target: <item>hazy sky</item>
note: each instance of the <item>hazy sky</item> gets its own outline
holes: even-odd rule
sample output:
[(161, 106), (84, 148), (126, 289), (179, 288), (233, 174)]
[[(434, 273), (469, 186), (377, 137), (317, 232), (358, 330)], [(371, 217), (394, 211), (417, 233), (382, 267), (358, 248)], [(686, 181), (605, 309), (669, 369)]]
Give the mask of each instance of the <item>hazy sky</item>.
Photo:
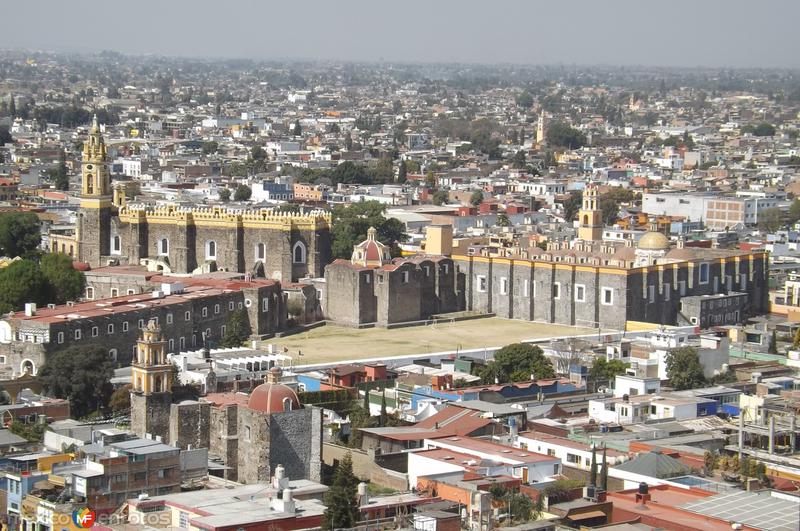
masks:
[(800, 32), (796, 28), (800, 15), (800, 0), (457, 0), (298, 0), (127, 0), (20, 0), (4, 2), (0, 32), (0, 48), (26, 48), (88, 52), (107, 49), (128, 53), (152, 53), (162, 55), (243, 57), (271, 59), (302, 58), (369, 61), (510, 63), (637, 64), (655, 65), (800, 67)]

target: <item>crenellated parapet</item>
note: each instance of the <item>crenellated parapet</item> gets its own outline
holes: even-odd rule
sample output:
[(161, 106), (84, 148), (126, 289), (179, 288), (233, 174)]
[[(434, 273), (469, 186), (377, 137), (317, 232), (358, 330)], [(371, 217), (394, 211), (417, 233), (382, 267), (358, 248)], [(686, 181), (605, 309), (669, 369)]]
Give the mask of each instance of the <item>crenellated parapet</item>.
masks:
[(282, 212), (270, 209), (247, 210), (243, 209), (232, 209), (218, 206), (185, 208), (174, 204), (147, 206), (139, 204), (128, 204), (119, 208), (119, 220), (124, 223), (135, 223), (189, 225), (228, 228), (233, 229), (241, 227), (260, 229), (304, 230), (330, 229), (331, 217), (330, 213), (318, 210), (305, 214)]

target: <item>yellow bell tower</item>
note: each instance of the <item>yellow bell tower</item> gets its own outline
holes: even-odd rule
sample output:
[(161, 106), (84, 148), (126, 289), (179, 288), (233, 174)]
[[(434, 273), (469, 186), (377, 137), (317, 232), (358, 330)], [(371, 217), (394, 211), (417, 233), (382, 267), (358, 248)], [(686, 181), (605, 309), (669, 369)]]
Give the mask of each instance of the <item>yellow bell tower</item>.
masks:
[(104, 203), (110, 203), (111, 195), (110, 178), (106, 159), (107, 155), (106, 146), (95, 114), (88, 139), (84, 144), (82, 156), (82, 175), (81, 208), (98, 208)]
[(602, 212), (599, 208), (598, 188), (594, 183), (588, 183), (582, 195), (582, 207), (579, 213), (579, 221), (578, 238), (585, 241), (597, 241), (602, 239), (603, 222), (602, 219)]
[(80, 203), (76, 234), (78, 241), (78, 259), (94, 267), (105, 265), (104, 258), (110, 256), (110, 247), (112, 216), (112, 201), (106, 146), (96, 116), (94, 116), (88, 140), (84, 143), (82, 155), (82, 171)]
[(142, 331), (142, 337), (137, 342), (136, 356), (132, 364), (132, 392), (147, 395), (158, 393), (170, 393), (172, 386), (172, 364), (166, 360), (165, 343), (160, 328), (154, 320), (150, 320), (146, 327)]

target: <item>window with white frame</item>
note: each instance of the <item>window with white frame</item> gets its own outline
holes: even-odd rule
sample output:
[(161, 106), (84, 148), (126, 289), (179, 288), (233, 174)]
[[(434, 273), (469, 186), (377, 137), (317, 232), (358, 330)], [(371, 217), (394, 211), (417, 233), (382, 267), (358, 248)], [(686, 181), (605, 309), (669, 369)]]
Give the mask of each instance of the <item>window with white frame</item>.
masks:
[(122, 324), (122, 330), (123, 332), (127, 332), (129, 329), (129, 323), (126, 321), (125, 320)]
[(111, 239), (111, 254), (117, 255), (121, 253), (121, 239), (119, 235), (113, 235)]
[(613, 305), (614, 301), (614, 292), (613, 288), (603, 287), (601, 293), (601, 304), (606, 305)]
[(110, 292), (110, 296), (113, 298), (113, 297), (117, 297), (119, 292), (118, 289), (119, 288), (111, 288)]
[(186, 311), (185, 314), (185, 321), (190, 321), (191, 319), (191, 313), (190, 311)]
[(203, 317), (207, 317), (208, 313), (208, 311), (207, 307), (203, 307), (201, 311), (202, 318)]
[(74, 339), (76, 340), (80, 340), (81, 338), (81, 331), (80, 329), (76, 329), (74, 332)]
[(94, 325), (91, 329), (91, 336), (94, 337), (98, 337), (99, 333), (99, 327), (95, 326)]
[(505, 277), (501, 277), (500, 282), (500, 294), (505, 296), (508, 292), (508, 279)]
[(215, 304), (214, 311), (215, 314), (219, 314), (220, 312), (220, 306), (219, 304)]
[(409, 271), (403, 271), (402, 274), (402, 282), (404, 283), (408, 283), (409, 281)]
[(264, 243), (257, 243), (255, 247), (255, 259), (258, 260), (264, 260), (266, 252)]
[(486, 277), (483, 275), (477, 275), (476, 278), (476, 288), (478, 292), (486, 292), (487, 288), (487, 284)]
[(699, 283), (703, 284), (707, 284), (709, 282), (710, 272), (710, 267), (708, 263), (701, 263), (699, 269)]
[(524, 298), (529, 296), (529, 291), (530, 287), (528, 278), (523, 281), (523, 294)]
[(579, 284), (575, 284), (575, 289), (574, 296), (575, 302), (585, 302), (586, 290), (585, 285)]
[(107, 333), (109, 334), (113, 334), (114, 332), (114, 325), (113, 323), (109, 323), (107, 327)]
[(269, 298), (267, 297), (263, 299), (262, 304), (263, 311), (265, 312), (269, 311)]
[(206, 260), (213, 260), (217, 258), (217, 249), (216, 242), (212, 240), (206, 242)]
[(671, 297), (671, 287), (669, 283), (665, 283), (663, 287), (664, 298), (663, 296), (664, 301), (670, 301)]
[(168, 313), (166, 316), (166, 322), (168, 325), (173, 323), (173, 315), (172, 313)]
[(301, 264), (306, 262), (306, 246), (301, 242), (299, 241), (294, 244), (292, 253), (293, 259), (293, 263)]
[(169, 241), (167, 238), (163, 238), (159, 241), (158, 248), (158, 254), (161, 256), (165, 256), (169, 254)]
[(63, 344), (64, 342), (64, 334), (63, 332), (59, 332), (57, 335), (57, 341), (59, 344)]
[(86, 299), (91, 300), (93, 300), (95, 295), (95, 291), (93, 287), (86, 287)]
[(229, 311), (234, 311), (235, 305), (236, 304), (232, 301), (230, 301), (229, 304)]

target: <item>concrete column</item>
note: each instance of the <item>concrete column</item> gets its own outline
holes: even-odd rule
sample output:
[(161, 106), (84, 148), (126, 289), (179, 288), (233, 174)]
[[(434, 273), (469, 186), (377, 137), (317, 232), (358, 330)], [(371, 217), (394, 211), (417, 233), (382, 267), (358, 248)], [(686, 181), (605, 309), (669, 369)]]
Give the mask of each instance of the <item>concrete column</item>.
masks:
[(769, 455), (774, 453), (774, 448), (775, 426), (775, 418), (770, 416), (769, 423), (769, 434), (768, 451)]
[(744, 428), (744, 410), (740, 410), (739, 422), (738, 445), (738, 449), (739, 459), (741, 460), (743, 453)]

